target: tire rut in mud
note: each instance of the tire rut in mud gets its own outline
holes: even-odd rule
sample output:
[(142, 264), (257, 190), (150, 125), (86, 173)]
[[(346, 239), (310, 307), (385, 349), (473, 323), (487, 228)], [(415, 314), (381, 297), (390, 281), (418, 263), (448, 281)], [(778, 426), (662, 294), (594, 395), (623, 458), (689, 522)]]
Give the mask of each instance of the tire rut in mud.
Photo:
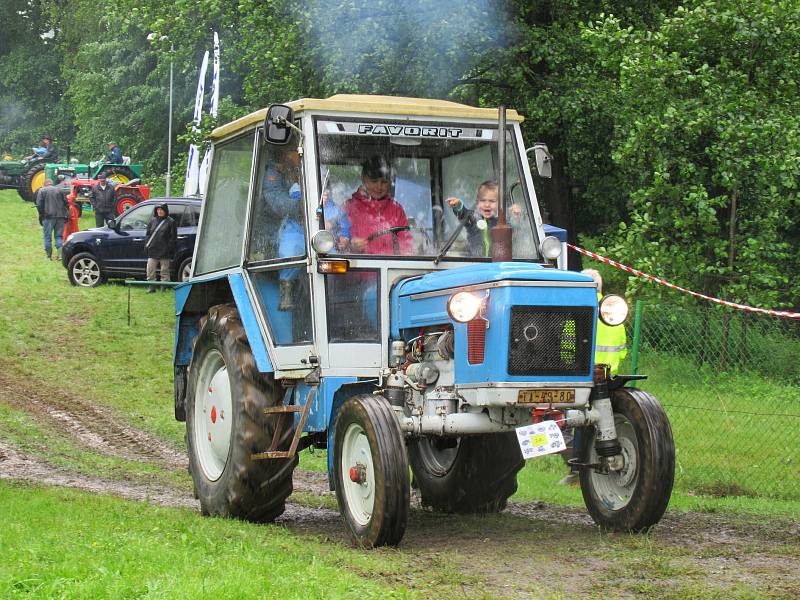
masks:
[(158, 438), (124, 423), (111, 409), (98, 407), (90, 401), (61, 390), (35, 387), (23, 377), (15, 377), (8, 372), (0, 372), (0, 402), (14, 408), (23, 410), (38, 420), (49, 422), (72, 436), (82, 445), (98, 452), (131, 460), (154, 463), (173, 468), (186, 468), (188, 461), (184, 454)]

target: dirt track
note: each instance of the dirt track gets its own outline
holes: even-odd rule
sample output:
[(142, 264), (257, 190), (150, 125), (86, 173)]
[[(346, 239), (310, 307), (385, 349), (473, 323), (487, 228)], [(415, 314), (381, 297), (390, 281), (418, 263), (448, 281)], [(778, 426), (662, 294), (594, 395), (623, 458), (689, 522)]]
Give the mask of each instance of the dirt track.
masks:
[[(532, 503), (512, 503), (503, 514), (489, 517), (461, 517), (437, 514), (420, 509), (416, 502), (401, 549), (414, 566), (406, 581), (394, 582), (414, 589), (414, 570), (423, 573), (430, 564), (445, 565), (463, 579), (462, 588), (466, 596), (512, 597), (529, 598), (558, 592), (569, 598), (589, 595), (623, 597), (668, 595), (690, 587), (723, 595), (740, 590), (758, 591), (768, 597), (800, 598), (800, 520), (749, 518), (717, 514), (668, 512), (662, 522), (647, 536), (601, 534), (583, 510)], [(54, 425), (75, 443), (98, 453), (159, 465), (166, 471), (186, 469), (186, 460), (182, 452), (125, 423), (110, 411), (62, 392), (43, 392), (6, 374), (0, 376), (0, 403), (24, 411), (44, 424)], [(166, 506), (197, 509), (199, 505), (190, 490), (167, 485), (104, 479), (63, 471), (40, 458), (25, 454), (0, 438), (0, 478), (30, 481), (46, 485), (63, 486)], [(342, 524), (335, 510), (308, 507), (305, 499), (303, 505), (291, 501), (278, 523), (298, 533), (320, 537), (335, 543), (349, 543)], [(293, 487), (305, 497), (330, 496), (326, 475), (297, 470)]]

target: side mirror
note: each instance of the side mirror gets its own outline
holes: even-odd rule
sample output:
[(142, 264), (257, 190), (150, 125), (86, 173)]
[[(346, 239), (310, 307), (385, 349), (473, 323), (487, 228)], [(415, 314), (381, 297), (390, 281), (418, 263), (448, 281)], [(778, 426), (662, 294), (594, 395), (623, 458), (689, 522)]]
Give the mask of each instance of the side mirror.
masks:
[(276, 104), (270, 106), (267, 112), (264, 124), (265, 135), (268, 142), (275, 144), (286, 144), (289, 140), (291, 136), (291, 129), (289, 125), (293, 123), (293, 112), (291, 108), (285, 105)]
[(547, 145), (543, 143), (535, 143), (534, 146), (526, 150), (526, 154), (534, 152), (537, 171), (541, 177), (547, 178), (551, 178), (551, 165), (552, 157), (548, 150)]
[(116, 219), (110, 219), (106, 221), (106, 224), (110, 229), (115, 230), (117, 229), (117, 223)]

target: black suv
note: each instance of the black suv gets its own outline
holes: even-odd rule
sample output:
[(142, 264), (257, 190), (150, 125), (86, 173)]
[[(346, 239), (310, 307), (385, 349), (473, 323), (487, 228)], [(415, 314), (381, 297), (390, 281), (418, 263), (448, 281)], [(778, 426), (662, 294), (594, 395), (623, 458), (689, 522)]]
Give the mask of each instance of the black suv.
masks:
[(144, 246), (147, 226), (153, 216), (154, 208), (164, 203), (168, 205), (170, 216), (176, 221), (178, 236), (177, 250), (172, 262), (173, 268), (172, 279), (183, 281), (189, 278), (201, 206), (201, 200), (185, 198), (156, 198), (138, 204), (130, 208), (106, 226), (73, 233), (67, 238), (62, 250), (62, 261), (71, 284), (83, 287), (94, 287), (110, 278), (145, 278), (147, 257)]

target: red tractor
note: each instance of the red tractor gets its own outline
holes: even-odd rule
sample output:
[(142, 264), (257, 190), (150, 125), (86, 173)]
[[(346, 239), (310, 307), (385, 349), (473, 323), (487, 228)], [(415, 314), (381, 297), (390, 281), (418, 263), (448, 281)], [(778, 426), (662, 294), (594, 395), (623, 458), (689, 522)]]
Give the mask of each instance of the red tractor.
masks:
[[(146, 184), (140, 183), (140, 179), (133, 179), (124, 183), (118, 183), (115, 187), (116, 211), (117, 216), (132, 206), (150, 198), (150, 187)], [(68, 181), (71, 190), (67, 197), (68, 201), (77, 208), (79, 217), (82, 212), (83, 204), (89, 204), (89, 193), (92, 187), (98, 185), (98, 180), (94, 179), (84, 179), (74, 178)]]

